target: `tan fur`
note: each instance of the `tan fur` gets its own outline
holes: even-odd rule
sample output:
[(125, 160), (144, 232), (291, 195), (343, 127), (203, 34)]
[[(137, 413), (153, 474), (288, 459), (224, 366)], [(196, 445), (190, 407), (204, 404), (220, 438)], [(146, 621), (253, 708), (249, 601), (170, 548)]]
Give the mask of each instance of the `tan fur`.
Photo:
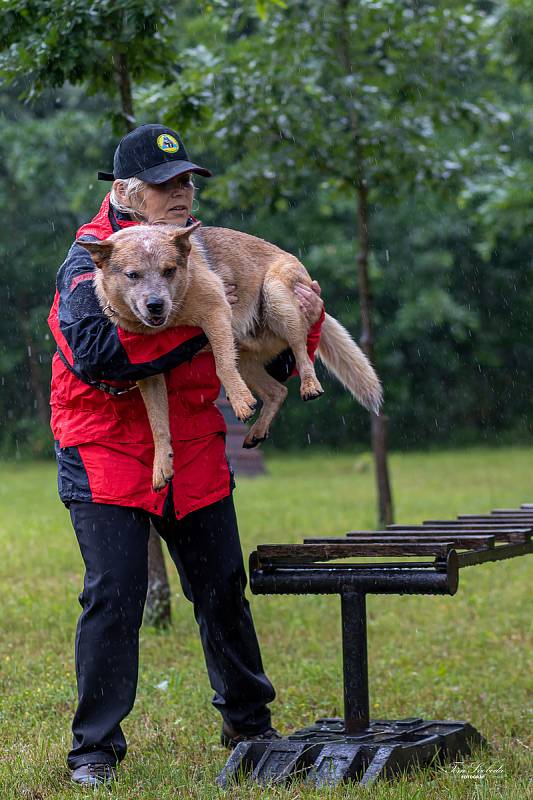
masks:
[[(239, 418), (245, 419), (252, 413), (255, 402), (249, 388), (263, 401), (261, 412), (242, 445), (251, 448), (267, 437), (270, 425), (286, 397), (287, 389), (267, 374), (264, 365), (289, 346), (293, 350), (300, 379), (300, 393), (303, 400), (315, 399), (323, 392), (306, 349), (307, 325), (293, 290), (297, 281), (311, 286), (311, 279), (304, 267), (296, 258), (264, 240), (233, 230), (213, 227), (196, 230), (198, 225), (185, 228), (166, 226), (138, 226), (122, 230), (100, 243), (78, 242), (90, 252), (97, 267), (95, 285), (100, 304), (116, 323), (129, 330), (148, 334), (177, 325), (199, 326), (205, 331), (213, 351), (217, 373)], [(328, 368), (363, 405), (378, 413), (382, 395), (380, 382), (366, 357), (339, 323), (326, 314), (318, 354)], [(172, 461), (165, 382), (161, 375), (139, 382), (154, 435), (154, 488), (161, 488), (172, 476)], [(154, 326), (146, 304), (156, 298), (164, 305), (163, 322)], [(236, 284), (238, 302), (231, 307), (225, 297), (224, 284)], [(133, 270), (141, 276), (133, 281), (126, 276)], [(234, 339), (239, 347), (239, 374)]]

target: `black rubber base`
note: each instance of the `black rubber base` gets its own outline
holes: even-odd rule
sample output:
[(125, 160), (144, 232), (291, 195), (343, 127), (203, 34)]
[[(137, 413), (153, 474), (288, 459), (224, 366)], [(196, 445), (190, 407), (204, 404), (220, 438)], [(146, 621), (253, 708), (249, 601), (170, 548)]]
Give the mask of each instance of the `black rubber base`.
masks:
[(444, 761), (470, 754), (472, 748), (485, 744), (484, 739), (469, 723), (462, 721), (427, 721), (417, 718), (396, 721), (376, 720), (371, 722), (369, 727), (357, 734), (345, 734), (343, 719), (321, 719), (311, 726), (282, 739), (271, 742), (242, 742), (235, 749), (217, 779), (217, 784), (225, 789), (232, 781), (250, 778), (260, 784), (283, 783), (294, 777), (316, 786), (335, 785), (346, 780), (356, 781), (365, 786), (382, 777), (392, 777), (396, 774), (429, 764), (435, 760)]

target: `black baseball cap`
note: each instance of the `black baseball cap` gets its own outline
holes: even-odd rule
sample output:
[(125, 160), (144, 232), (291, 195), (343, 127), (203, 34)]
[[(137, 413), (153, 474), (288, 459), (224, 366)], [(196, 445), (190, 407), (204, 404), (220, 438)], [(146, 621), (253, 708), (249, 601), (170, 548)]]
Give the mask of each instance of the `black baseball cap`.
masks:
[(210, 171), (190, 161), (181, 138), (173, 129), (157, 124), (146, 124), (138, 127), (123, 137), (116, 149), (114, 156), (113, 173), (98, 172), (98, 179), (110, 181), (135, 177), (150, 184), (159, 184), (185, 172), (193, 172), (208, 177), (212, 175)]

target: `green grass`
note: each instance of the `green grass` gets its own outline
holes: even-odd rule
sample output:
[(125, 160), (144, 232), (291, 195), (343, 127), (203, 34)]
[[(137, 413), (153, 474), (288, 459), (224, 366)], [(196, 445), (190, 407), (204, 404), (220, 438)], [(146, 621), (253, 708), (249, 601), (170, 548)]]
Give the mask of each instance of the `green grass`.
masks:
[[(124, 724), (130, 751), (120, 770), (120, 783), (100, 797), (158, 800), (174, 798), (322, 798), (367, 797), (396, 800), (465, 798), (522, 800), (531, 795), (533, 736), (531, 585), (533, 559), (528, 557), (463, 571), (456, 597), (368, 597), (371, 710), (374, 717), (424, 716), (445, 719), (467, 719), (489, 739), (491, 750), (478, 753), (467, 764), (487, 772), (479, 781), (446, 768), (427, 770), (364, 790), (355, 785), (317, 791), (296, 782), (289, 788), (234, 787), (226, 796), (213, 784), (227, 754), (218, 744), (219, 720), (210, 705), (210, 693), (192, 612), (172, 571), (173, 625), (168, 634), (142, 629), (140, 678), (136, 707)], [(78, 797), (79, 790), (70, 787), (65, 761), (75, 700), (73, 642), (83, 567), (68, 516), (56, 496), (53, 464), (0, 464), (0, 800), (57, 800)], [(260, 542), (299, 541), (304, 534), (342, 534), (352, 527), (374, 527), (375, 496), (370, 455), (311, 455), (269, 459), (269, 476), (239, 481), (236, 497), (245, 554)], [(342, 714), (339, 604), (338, 597), (279, 597), (252, 597), (253, 610), (266, 668), (279, 693), (273, 708), (275, 724), (285, 732), (310, 723), (318, 716)], [(407, 522), (513, 506), (532, 499), (533, 448), (479, 449), (391, 457), (397, 521)], [(157, 687), (168, 680), (167, 690)]]

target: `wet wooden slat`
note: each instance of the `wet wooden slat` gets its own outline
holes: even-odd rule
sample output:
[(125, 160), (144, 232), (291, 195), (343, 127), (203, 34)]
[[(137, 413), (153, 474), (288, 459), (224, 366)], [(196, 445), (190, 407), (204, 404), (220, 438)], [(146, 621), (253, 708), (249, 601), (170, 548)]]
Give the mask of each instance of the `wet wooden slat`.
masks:
[[(517, 512), (513, 514), (509, 513), (505, 514), (473, 515), (460, 515), (456, 521), (461, 524), (478, 524), (483, 523), (507, 525), (516, 525), (524, 527), (533, 524), (533, 513)], [(425, 522), (434, 522), (434, 520), (424, 521)]]
[(500, 514), (533, 514), (533, 509), (527, 510), (529, 509), (515, 508), (493, 508), (490, 513), (495, 515)]
[(430, 525), (423, 524), (403, 525), (393, 525), (387, 527), (387, 532), (410, 533), (422, 535), (448, 533), (473, 533), (494, 535), (497, 540), (509, 542), (526, 542), (533, 532), (531, 528), (520, 526), (501, 526), (496, 523), (492, 525), (488, 524), (461, 524), (456, 521), (450, 521), (439, 525), (434, 524)]
[[(462, 521), (450, 521), (444, 522), (430, 521), (426, 521), (421, 525), (417, 527), (423, 530), (445, 530), (470, 531), (474, 533), (481, 533), (485, 531), (492, 533), (500, 532), (503, 535), (515, 534), (520, 535), (527, 535), (533, 533), (533, 524), (529, 523), (497, 522), (484, 522), (466, 523)], [(397, 530), (403, 531), (404, 526), (400, 526)], [(415, 526), (405, 526), (408, 527), (415, 528)]]
[(293, 563), (315, 561), (326, 561), (336, 559), (363, 556), (379, 557), (392, 555), (403, 556), (429, 555), (444, 558), (453, 547), (453, 542), (405, 543), (398, 541), (382, 544), (371, 542), (366, 543), (353, 542), (332, 543), (320, 544), (295, 544), (260, 545), (256, 548), (260, 562), (279, 563)]
[(492, 523), (464, 523), (458, 520), (440, 521), (428, 521), (422, 523), (404, 524), (394, 524), (386, 527), (385, 531), (418, 531), (437, 530), (435, 531), (455, 529), (466, 532), (469, 531), (476, 532), (484, 530), (492, 529), (496, 531), (526, 533), (531, 530), (528, 525), (520, 524), (501, 524), (496, 521)]
[[(412, 536), (397, 534), (387, 535), (379, 534), (379, 536), (354, 533), (347, 534), (349, 542), (366, 543), (400, 543), (404, 544), (437, 543), (444, 543), (452, 541), (455, 548), (462, 549), (482, 549), (494, 546), (495, 537), (490, 535), (447, 534), (427, 536)], [(303, 539), (305, 544), (334, 543), (345, 543), (347, 539), (338, 537), (315, 537)]]

